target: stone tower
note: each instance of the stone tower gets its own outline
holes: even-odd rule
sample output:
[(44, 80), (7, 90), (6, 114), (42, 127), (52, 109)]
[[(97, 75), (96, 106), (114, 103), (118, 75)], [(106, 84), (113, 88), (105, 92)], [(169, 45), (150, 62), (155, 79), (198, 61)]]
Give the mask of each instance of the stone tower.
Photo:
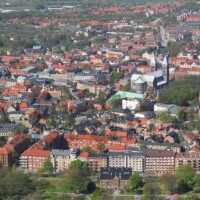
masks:
[(169, 65), (168, 56), (166, 55), (163, 60), (162, 63), (162, 70), (164, 78), (168, 84), (169, 80)]

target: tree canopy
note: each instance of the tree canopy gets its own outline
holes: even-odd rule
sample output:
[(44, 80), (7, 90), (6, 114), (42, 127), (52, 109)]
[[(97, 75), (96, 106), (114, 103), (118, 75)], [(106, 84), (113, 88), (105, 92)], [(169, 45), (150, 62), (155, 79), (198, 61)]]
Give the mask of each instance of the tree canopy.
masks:
[(65, 182), (64, 184), (72, 191), (76, 193), (83, 192), (87, 191), (88, 184), (90, 183), (89, 177), (90, 173), (89, 168), (88, 168), (86, 163), (79, 160), (74, 160), (76, 161), (72, 161), (66, 174)]
[(128, 183), (128, 187), (132, 190), (135, 190), (139, 188), (140, 188), (143, 184), (142, 178), (139, 174), (136, 173), (132, 174), (132, 175), (129, 179)]
[(191, 183), (193, 180), (195, 176), (195, 171), (191, 165), (190, 164), (187, 164), (179, 166), (176, 170), (176, 175), (182, 180), (187, 183)]
[(54, 170), (54, 168), (50, 159), (48, 159), (44, 162), (44, 166), (40, 169), (40, 173), (45, 174), (52, 174)]
[(189, 77), (182, 78), (174, 81), (169, 84), (167, 88), (162, 94), (159, 98), (159, 102), (169, 104), (174, 104), (182, 106), (184, 106), (188, 105), (188, 101), (189, 101), (197, 97), (200, 91), (200, 86), (199, 88), (200, 82), (200, 77), (196, 76), (187, 76)]
[(25, 195), (26, 195), (35, 191), (35, 187), (33, 182), (28, 174), (24, 174), (24, 173), (20, 171), (16, 171), (15, 169), (7, 169), (3, 168), (1, 169), (0, 170), (0, 175), (1, 179), (0, 180), (0, 197), (3, 199), (8, 199), (6, 198), (15, 199), (19, 199)]

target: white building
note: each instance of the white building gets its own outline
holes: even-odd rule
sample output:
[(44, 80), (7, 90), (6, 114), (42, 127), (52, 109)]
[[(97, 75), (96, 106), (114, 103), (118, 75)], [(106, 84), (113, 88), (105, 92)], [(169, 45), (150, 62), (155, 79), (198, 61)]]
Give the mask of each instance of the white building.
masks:
[(123, 99), (122, 102), (122, 109), (136, 110), (139, 109), (140, 105), (140, 101), (136, 99)]

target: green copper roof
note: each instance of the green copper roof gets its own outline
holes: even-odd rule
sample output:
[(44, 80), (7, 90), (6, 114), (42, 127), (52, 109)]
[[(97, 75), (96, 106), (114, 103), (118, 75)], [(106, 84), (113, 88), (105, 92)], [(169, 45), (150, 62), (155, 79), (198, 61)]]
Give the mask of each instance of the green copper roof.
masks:
[(113, 96), (118, 96), (116, 95), (120, 96), (121, 99), (126, 98), (134, 98), (143, 99), (144, 97), (144, 95), (142, 94), (130, 92), (123, 91), (119, 91)]

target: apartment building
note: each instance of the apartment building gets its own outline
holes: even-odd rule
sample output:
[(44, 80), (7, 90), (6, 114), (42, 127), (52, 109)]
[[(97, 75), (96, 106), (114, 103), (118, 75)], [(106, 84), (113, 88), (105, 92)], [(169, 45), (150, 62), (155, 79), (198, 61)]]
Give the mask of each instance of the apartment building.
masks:
[(126, 159), (126, 155), (122, 152), (110, 152), (108, 155), (108, 166), (111, 167), (119, 168), (126, 167), (127, 165)]
[(176, 168), (180, 166), (181, 165), (185, 164), (189, 164), (195, 169), (198, 174), (200, 173), (200, 153), (198, 152), (185, 152), (183, 153), (179, 153), (176, 155), (175, 162), (175, 166)]
[(90, 153), (88, 157), (88, 165), (91, 170), (96, 171), (100, 171), (101, 168), (107, 167), (108, 163), (107, 155), (105, 154), (94, 153)]
[(145, 158), (144, 154), (138, 151), (134, 151), (136, 152), (115, 152), (109, 153), (108, 158), (108, 167), (122, 167), (131, 168), (132, 170), (132, 172), (136, 172), (140, 173), (144, 172), (144, 164)]
[(175, 154), (174, 152), (160, 151), (148, 151), (146, 152), (145, 167), (145, 172), (151, 174), (158, 174), (169, 173), (173, 173), (175, 169)]
[(145, 158), (144, 154), (143, 154), (139, 152), (129, 152), (131, 153), (127, 153), (126, 155), (126, 159), (127, 165), (125, 166), (132, 169), (132, 173), (133, 172), (143, 173), (144, 171), (144, 166)]
[(5, 147), (1, 147), (3, 148), (0, 148), (0, 167), (6, 167), (11, 166), (12, 162), (12, 155)]
[(50, 158), (55, 172), (59, 172), (63, 171), (68, 168), (70, 163), (71, 163), (70, 155), (71, 151), (69, 150), (52, 149), (51, 151)]
[(27, 172), (31, 172), (35, 173), (44, 166), (44, 162), (49, 158), (50, 154), (50, 150), (32, 149), (31, 148), (22, 153), (19, 160), (19, 164), (22, 169)]

